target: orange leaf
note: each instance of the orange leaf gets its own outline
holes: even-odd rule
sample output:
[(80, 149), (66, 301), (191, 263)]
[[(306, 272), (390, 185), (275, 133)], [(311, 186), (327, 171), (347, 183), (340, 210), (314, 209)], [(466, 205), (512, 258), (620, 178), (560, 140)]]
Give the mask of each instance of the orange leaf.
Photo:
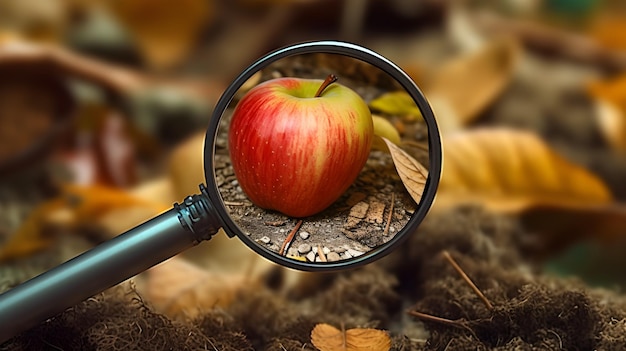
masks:
[(391, 340), (387, 332), (381, 330), (365, 328), (356, 328), (342, 331), (328, 324), (322, 323), (315, 326), (311, 333), (311, 340), (314, 346), (321, 351), (388, 351), (391, 347)]
[(143, 200), (133, 196), (122, 190), (98, 185), (90, 186), (66, 185), (63, 189), (63, 194), (59, 197), (48, 201), (38, 206), (28, 217), (4, 246), (0, 250), (0, 261), (21, 257), (45, 248), (53, 242), (53, 238), (47, 236), (44, 229), (46, 225), (55, 222), (70, 226), (88, 223), (94, 223), (111, 211), (120, 208), (143, 207), (155, 215), (170, 208), (162, 204)]
[(444, 165), (436, 201), (436, 208), (442, 208), (469, 203), (480, 204), (494, 211), (517, 213), (531, 206), (546, 205), (561, 207), (577, 207), (610, 203), (613, 197), (602, 181), (585, 169), (570, 162), (554, 152), (539, 138), (532, 133), (505, 129), (479, 129), (454, 134), (444, 138)]

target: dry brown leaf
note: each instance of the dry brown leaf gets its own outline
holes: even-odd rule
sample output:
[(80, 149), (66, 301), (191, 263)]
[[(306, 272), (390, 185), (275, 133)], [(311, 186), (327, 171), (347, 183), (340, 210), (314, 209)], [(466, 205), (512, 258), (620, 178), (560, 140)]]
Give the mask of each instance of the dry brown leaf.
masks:
[(109, 2), (114, 14), (131, 33), (146, 58), (154, 68), (166, 68), (180, 62), (192, 48), (201, 30), (211, 19), (213, 10), (212, 6), (213, 2), (204, 0), (180, 0), (176, 1), (164, 0), (117, 0)]
[(465, 125), (473, 121), (504, 89), (509, 83), (520, 55), (520, 51), (516, 42), (509, 39), (501, 39), (493, 41), (474, 53), (459, 58), (447, 64), (434, 74), (424, 87), (427, 97), (432, 95), (446, 100), (460, 120), (460, 124)]
[(366, 328), (356, 328), (343, 331), (324, 323), (316, 325), (311, 333), (311, 340), (314, 346), (321, 351), (388, 351), (391, 347), (391, 340), (387, 332), (381, 330)]
[(428, 175), (428, 170), (411, 156), (399, 147), (387, 139), (382, 137), (377, 136), (375, 137), (383, 141), (386, 145), (392, 157), (396, 169), (402, 181), (410, 195), (417, 204), (419, 204), (423, 193)]
[(216, 270), (207, 270), (195, 265), (180, 257), (174, 257), (150, 269), (142, 274), (141, 281), (137, 282), (138, 291), (150, 301), (158, 311), (167, 315), (172, 318), (194, 318), (202, 312), (215, 307), (226, 307), (235, 301), (238, 293), (247, 289), (257, 289), (259, 275), (252, 277), (244, 275), (245, 269), (237, 272)]
[(554, 152), (537, 136), (529, 132), (506, 129), (478, 129), (470, 131), (461, 132), (444, 137), (444, 165), (435, 205), (436, 209), (465, 204), (481, 204), (492, 210), (516, 213), (533, 205), (548, 205), (560, 207), (576, 207), (610, 203), (613, 197), (602, 181), (585, 169), (570, 162)]

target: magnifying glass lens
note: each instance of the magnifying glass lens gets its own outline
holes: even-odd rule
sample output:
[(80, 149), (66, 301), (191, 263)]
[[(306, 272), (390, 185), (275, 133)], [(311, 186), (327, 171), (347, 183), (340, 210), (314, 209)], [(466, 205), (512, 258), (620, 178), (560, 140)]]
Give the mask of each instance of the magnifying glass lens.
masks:
[[(272, 260), (295, 268), (312, 269), (351, 264), (380, 253), (397, 244), (414, 226), (407, 227), (417, 210), (424, 205), (420, 196), (411, 195), (407, 187), (422, 187), (413, 190), (423, 194), (430, 166), (429, 128), (413, 95), (402, 83), (379, 67), (355, 57), (333, 53), (303, 53), (282, 58), (253, 73), (238, 89), (230, 103), (223, 110), (215, 139), (212, 171), (220, 198), (235, 232), (251, 248)], [(421, 173), (410, 174), (411, 181), (402, 178), (399, 172), (408, 172), (399, 157), (411, 159), (421, 167)], [(394, 145), (391, 150), (381, 136)]]

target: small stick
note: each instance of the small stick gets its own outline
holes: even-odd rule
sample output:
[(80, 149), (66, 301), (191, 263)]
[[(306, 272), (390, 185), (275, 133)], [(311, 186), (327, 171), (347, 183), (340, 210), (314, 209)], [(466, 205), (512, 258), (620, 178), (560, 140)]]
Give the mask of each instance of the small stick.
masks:
[(389, 231), (390, 225), (392, 218), (394, 207), (395, 197), (395, 193), (392, 192), (391, 201), (391, 203), (388, 218), (387, 216), (387, 221), (386, 225), (384, 229), (383, 235), (386, 236), (388, 235)]
[(463, 328), (462, 323), (458, 321), (448, 319), (431, 315), (429, 314), (411, 310), (406, 312), (412, 316), (416, 317), (422, 320), (430, 321), (450, 326), (461, 328)]
[(242, 202), (225, 201), (224, 200), (224, 204), (228, 206), (241, 206), (246, 205)]
[(327, 259), (323, 251), (321, 246), (319, 244), (318, 246), (318, 254), (322, 262), (327, 262)]
[(444, 250), (442, 254), (446, 259), (454, 268), (459, 274), (462, 278), (472, 289), (476, 294), (483, 302), (489, 310), (493, 310), (493, 306), (485, 296), (473, 282), (469, 277), (452, 257), (447, 250)]
[(279, 251), (279, 255), (284, 255), (285, 252), (287, 248), (291, 243), (293, 240), (303, 221), (299, 220), (294, 228), (288, 235), (282, 245)]
[(406, 313), (417, 318), (424, 321), (428, 321), (450, 326), (461, 329), (464, 329), (470, 332), (473, 336), (477, 338), (477, 337), (473, 330), (469, 327), (463, 322), (458, 320), (452, 320), (416, 311), (410, 310)]

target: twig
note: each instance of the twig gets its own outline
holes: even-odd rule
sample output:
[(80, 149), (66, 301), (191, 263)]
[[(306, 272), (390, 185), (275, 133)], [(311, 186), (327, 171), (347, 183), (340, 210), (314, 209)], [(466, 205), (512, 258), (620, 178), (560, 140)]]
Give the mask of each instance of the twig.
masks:
[(450, 263), (459, 274), (462, 278), (472, 289), (483, 302), (489, 310), (493, 310), (493, 306), (485, 296), (473, 282), (469, 277), (452, 257), (447, 250), (443, 250), (442, 254), (446, 260)]
[(391, 203), (388, 218), (387, 216), (387, 221), (386, 225), (384, 229), (383, 235), (386, 236), (388, 235), (389, 231), (390, 225), (392, 218), (394, 207), (395, 197), (395, 193), (392, 192), (391, 201)]
[(465, 330), (472, 334), (477, 340), (478, 338), (474, 331), (464, 322), (466, 321), (458, 320), (452, 320), (416, 311), (411, 311), (407, 311), (408, 314), (417, 318), (423, 321), (433, 322)]
[(440, 317), (439, 317), (424, 313), (410, 310), (406, 312), (412, 316), (416, 317), (421, 320), (429, 321), (438, 323), (459, 328), (468, 328), (463, 323), (457, 320), (452, 320)]
[(317, 252), (319, 256), (321, 261), (323, 262), (327, 262), (327, 259), (325, 255), (321, 246), (319, 244), (318, 247), (318, 252)]
[(224, 204), (228, 206), (242, 206), (246, 204), (242, 202), (225, 201), (224, 200)]
[(293, 240), (303, 221), (299, 220), (294, 228), (288, 235), (282, 245), (279, 251), (279, 255), (284, 255), (285, 252), (287, 248), (291, 243)]

